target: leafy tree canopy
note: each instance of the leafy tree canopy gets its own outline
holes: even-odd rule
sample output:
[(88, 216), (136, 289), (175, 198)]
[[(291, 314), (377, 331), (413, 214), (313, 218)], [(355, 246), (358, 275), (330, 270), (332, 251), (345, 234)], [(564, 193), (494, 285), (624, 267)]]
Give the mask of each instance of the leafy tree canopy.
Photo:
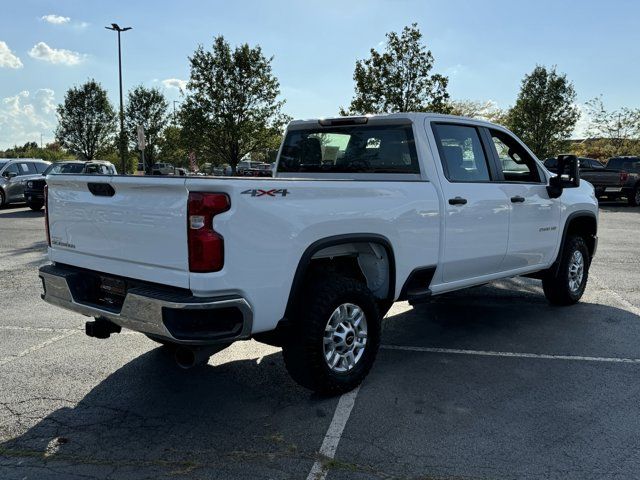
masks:
[(567, 147), (567, 141), (573, 131), (580, 114), (575, 102), (576, 96), (573, 84), (567, 79), (566, 75), (557, 73), (555, 67), (548, 69), (543, 66), (536, 66), (532, 72), (524, 77), (521, 88), (515, 104), (508, 113), (507, 126), (527, 144), (539, 158), (543, 159), (560, 152)]
[(449, 109), (448, 104), (449, 95), (447, 91), (448, 77), (431, 72), (434, 65), (433, 55), (422, 42), (422, 33), (414, 22), (411, 26), (406, 26), (401, 33), (391, 32), (386, 34), (386, 45), (384, 51), (380, 52), (372, 48), (368, 59), (357, 60), (353, 77), (355, 84), (355, 94), (348, 109), (341, 109), (340, 113), (344, 115), (416, 111), (420, 112), (425, 111), (448, 113)]
[(199, 162), (211, 161), (216, 164), (229, 163), (234, 171), (238, 163), (243, 157), (270, 147), (274, 138), (279, 138), (284, 125), (288, 120), (281, 110), (285, 102), (279, 99), (280, 93), (279, 80), (273, 75), (271, 66), (272, 58), (266, 58), (259, 46), (254, 47), (244, 44), (232, 49), (223, 36), (217, 36), (210, 51), (199, 46), (190, 58), (191, 70), (185, 99), (180, 110), (180, 119), (183, 127), (182, 132), (188, 150), (196, 153)]
[(141, 85), (136, 87), (128, 93), (125, 116), (125, 126), (130, 143), (130, 147), (134, 150), (138, 150), (137, 139), (137, 129), (139, 125), (143, 126), (146, 140), (145, 155), (145, 159), (151, 164), (155, 161), (158, 147), (161, 140), (161, 135), (168, 122), (168, 103), (161, 91), (156, 88), (147, 88)]
[(64, 103), (57, 106), (59, 121), (55, 134), (61, 145), (72, 153), (86, 159), (95, 159), (100, 152), (108, 149), (114, 143), (115, 125), (115, 115), (114, 110), (108, 99), (106, 91), (92, 78), (82, 85), (70, 88), (66, 93)]

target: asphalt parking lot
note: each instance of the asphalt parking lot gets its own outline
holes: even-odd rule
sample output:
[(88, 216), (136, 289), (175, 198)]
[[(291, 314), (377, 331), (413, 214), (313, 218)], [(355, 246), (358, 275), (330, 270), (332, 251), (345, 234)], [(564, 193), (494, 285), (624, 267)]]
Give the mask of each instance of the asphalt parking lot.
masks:
[(236, 479), (326, 478), (333, 479), (404, 478), (417, 479), (640, 479), (640, 209), (612, 203), (601, 206), (599, 247), (583, 302), (567, 309), (548, 306), (537, 281), (524, 279), (504, 281), (437, 298), (431, 303), (412, 308), (405, 303), (396, 304), (386, 319), (382, 350), (369, 377), (358, 391), (336, 399), (319, 398), (294, 384), (284, 369), (279, 350), (252, 341), (239, 343), (213, 357), (207, 367), (183, 372), (161, 348), (140, 334), (128, 332), (100, 341), (83, 335), (85, 318), (42, 303), (36, 267), (44, 261), (45, 244), (42, 215), (20, 206), (0, 209), (0, 479), (140, 479), (153, 478)]

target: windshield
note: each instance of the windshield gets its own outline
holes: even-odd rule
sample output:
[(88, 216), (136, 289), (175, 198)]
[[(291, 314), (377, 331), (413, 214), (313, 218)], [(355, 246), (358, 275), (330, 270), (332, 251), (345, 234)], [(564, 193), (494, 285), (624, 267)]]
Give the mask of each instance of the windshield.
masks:
[(278, 165), (278, 172), (374, 173), (406, 173), (419, 174), (419, 168), (412, 129), (410, 125), (359, 126), (349, 126), (321, 127), (289, 131), (285, 139)]
[(9, 162), (7, 161), (0, 161), (0, 170), (2, 170), (2, 168)]

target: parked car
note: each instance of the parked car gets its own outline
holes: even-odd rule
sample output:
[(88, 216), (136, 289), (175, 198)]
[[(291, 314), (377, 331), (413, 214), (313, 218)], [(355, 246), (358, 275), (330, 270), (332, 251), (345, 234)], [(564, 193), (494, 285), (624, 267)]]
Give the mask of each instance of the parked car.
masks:
[[(579, 179), (577, 157), (560, 157), (557, 175), (546, 170), (532, 152), (506, 128), (484, 121), (421, 112), (290, 122), (277, 162), (276, 178), (181, 178), (111, 177), (108, 187), (88, 194), (86, 179), (76, 176), (50, 176), (47, 215), (50, 264), (40, 268), (46, 302), (95, 318), (86, 325), (87, 335), (103, 339), (125, 327), (144, 333), (153, 340), (173, 346), (177, 363), (184, 368), (195, 366), (235, 341), (250, 338), (282, 347), (285, 366), (297, 383), (327, 395), (342, 393), (356, 387), (371, 369), (380, 343), (382, 318), (394, 301), (425, 302), (433, 296), (503, 278), (524, 275), (541, 279), (545, 295), (551, 304), (568, 305), (578, 302), (585, 290), (590, 264), (596, 250), (598, 207), (592, 185)], [(326, 163), (326, 146), (338, 148)]]
[[(592, 184), (598, 198), (605, 196), (608, 198), (615, 198), (620, 195), (627, 178), (626, 172), (609, 170), (601, 163), (598, 160), (584, 157), (578, 157), (579, 163), (580, 175), (581, 179), (585, 180)], [(553, 171), (557, 165), (557, 159), (551, 158), (544, 161), (544, 166)]]
[(25, 201), (25, 187), (28, 181), (40, 177), (50, 164), (50, 162), (46, 162), (39, 159), (0, 159), (0, 207), (13, 203)]
[(270, 164), (256, 161), (247, 160), (243, 160), (238, 163), (236, 170), (238, 176), (272, 176), (272, 172), (270, 169)]
[(161, 162), (159, 163), (154, 163), (152, 167), (152, 175), (175, 175), (175, 168), (172, 164), (168, 163)]
[(46, 180), (42, 178), (48, 175), (61, 174), (103, 175), (116, 175), (117, 171), (114, 165), (107, 161), (94, 160), (88, 161), (76, 161), (63, 161), (54, 163), (48, 166), (46, 170), (39, 177), (35, 177), (27, 181), (25, 187), (25, 199), (27, 204), (32, 210), (37, 211), (41, 210), (44, 204), (44, 188), (46, 184)]
[(622, 171), (627, 173), (627, 179), (623, 186), (619, 196), (626, 197), (630, 206), (640, 206), (640, 157), (636, 156), (623, 156), (621, 157), (614, 157), (609, 159), (606, 166), (608, 170)]
[(252, 162), (249, 168), (244, 170), (244, 176), (263, 177), (273, 177), (273, 172), (271, 164), (267, 163), (256, 162)]

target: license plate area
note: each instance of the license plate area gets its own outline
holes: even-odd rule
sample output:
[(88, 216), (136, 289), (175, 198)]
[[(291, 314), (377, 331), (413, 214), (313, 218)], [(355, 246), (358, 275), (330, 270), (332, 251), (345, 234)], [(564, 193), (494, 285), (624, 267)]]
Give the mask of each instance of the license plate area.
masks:
[(127, 282), (123, 279), (107, 275), (90, 272), (77, 272), (69, 280), (69, 285), (75, 302), (109, 311), (113, 313), (120, 313), (128, 288)]

